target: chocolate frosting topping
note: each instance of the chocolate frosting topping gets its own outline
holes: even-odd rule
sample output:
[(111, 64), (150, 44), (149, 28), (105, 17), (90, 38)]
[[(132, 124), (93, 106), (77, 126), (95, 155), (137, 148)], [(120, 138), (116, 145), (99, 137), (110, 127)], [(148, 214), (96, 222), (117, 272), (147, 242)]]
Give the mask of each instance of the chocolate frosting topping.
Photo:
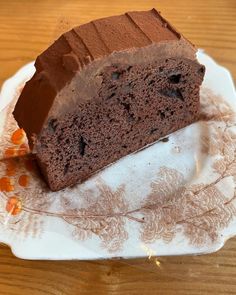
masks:
[[(106, 66), (110, 66), (116, 62), (120, 62), (130, 64), (150, 62), (159, 58), (177, 56), (195, 60), (195, 49), (190, 42), (184, 38), (154, 9), (149, 11), (139, 12), (130, 12), (123, 15), (115, 16), (96, 20), (86, 24), (76, 27), (65, 33), (57, 40), (45, 51), (39, 55), (35, 62), (36, 72), (30, 81), (27, 82), (19, 98), (14, 111), (14, 115), (20, 127), (25, 129), (31, 148), (34, 144), (32, 138), (39, 135), (44, 125), (49, 119), (59, 112), (66, 112), (68, 105), (78, 105), (79, 103), (92, 98), (101, 85), (101, 80), (99, 76), (99, 71)], [(73, 91), (68, 93), (68, 84)]]

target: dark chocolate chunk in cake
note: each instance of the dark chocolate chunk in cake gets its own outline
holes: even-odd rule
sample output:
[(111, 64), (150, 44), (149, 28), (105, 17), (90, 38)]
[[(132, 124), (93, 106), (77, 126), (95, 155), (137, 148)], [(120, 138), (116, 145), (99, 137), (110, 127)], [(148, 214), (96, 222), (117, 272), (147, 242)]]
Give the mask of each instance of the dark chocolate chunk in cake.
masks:
[(196, 61), (196, 51), (192, 44), (183, 37), (154, 10), (144, 12), (132, 12), (117, 16), (97, 20), (75, 28), (64, 34), (52, 45), (38, 57), (35, 64), (36, 72), (32, 79), (25, 86), (14, 110), (14, 115), (19, 124), (26, 132), (32, 150), (36, 155), (41, 170), (48, 184), (52, 190), (58, 190), (82, 182), (94, 173), (124, 156), (138, 150), (168, 134), (186, 126), (195, 121), (199, 114), (199, 88), (202, 82), (205, 68)]

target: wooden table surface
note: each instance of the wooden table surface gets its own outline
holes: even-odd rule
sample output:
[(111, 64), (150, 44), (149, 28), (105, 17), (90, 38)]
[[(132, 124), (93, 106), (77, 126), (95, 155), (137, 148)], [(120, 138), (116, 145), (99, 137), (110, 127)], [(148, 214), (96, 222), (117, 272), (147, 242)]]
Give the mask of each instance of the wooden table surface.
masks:
[[(95, 18), (122, 13), (128, 10), (144, 10), (154, 7), (162, 11), (163, 15), (168, 19), (188, 38), (200, 48), (204, 48), (206, 52), (231, 71), (236, 80), (236, 0), (161, 0), (157, 1), (145, 0), (73, 0), (44, 0), (39, 1), (31, 0), (0, 0), (0, 84), (24, 64), (32, 60), (65, 30)], [(153, 260), (141, 259), (117, 261), (66, 262), (46, 261), (26, 261), (15, 258), (7, 246), (0, 246), (0, 295), (27, 294), (51, 294), (55, 295), (68, 294), (171, 294), (236, 294), (236, 237), (227, 242), (223, 249), (214, 254), (202, 256), (172, 257), (159, 257), (161, 264), (158, 268)]]

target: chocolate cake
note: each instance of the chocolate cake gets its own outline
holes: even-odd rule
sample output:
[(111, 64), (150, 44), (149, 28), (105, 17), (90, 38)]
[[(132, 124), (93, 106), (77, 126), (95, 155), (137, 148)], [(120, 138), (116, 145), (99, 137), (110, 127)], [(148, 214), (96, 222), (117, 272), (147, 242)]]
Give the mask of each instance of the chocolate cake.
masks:
[(32, 152), (35, 153), (41, 171), (51, 190), (55, 191), (82, 182), (94, 173), (124, 156), (138, 150), (168, 134), (188, 125), (197, 119), (199, 112), (199, 88), (203, 79), (205, 68), (196, 61), (196, 50), (193, 45), (172, 27), (156, 10), (143, 12), (128, 12), (123, 15), (104, 18), (76, 27), (65, 33), (37, 58), (35, 63), (36, 71), (31, 80), (27, 82), (19, 98), (14, 111), (14, 115), (20, 127), (24, 129), (27, 135)]

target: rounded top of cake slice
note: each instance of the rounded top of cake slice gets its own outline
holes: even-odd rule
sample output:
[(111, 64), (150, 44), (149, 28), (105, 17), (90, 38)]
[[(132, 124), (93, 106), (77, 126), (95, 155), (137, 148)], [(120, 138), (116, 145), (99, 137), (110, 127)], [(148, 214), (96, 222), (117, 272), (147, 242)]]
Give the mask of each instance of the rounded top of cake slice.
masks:
[(108, 66), (116, 64), (125, 64), (129, 65), (146, 63), (165, 58), (178, 57), (182, 57), (195, 60), (196, 51), (193, 45), (178, 32), (154, 9), (149, 11), (129, 12), (122, 15), (99, 19), (77, 27), (61, 35), (50, 47), (37, 57), (35, 64), (36, 71), (31, 80), (27, 82), (19, 98), (14, 111), (14, 115), (20, 127), (25, 129), (31, 148), (33, 145), (33, 137), (38, 135), (49, 118), (53, 117), (57, 114), (66, 113), (69, 109), (94, 97), (98, 91), (102, 82), (99, 74), (101, 70)]

